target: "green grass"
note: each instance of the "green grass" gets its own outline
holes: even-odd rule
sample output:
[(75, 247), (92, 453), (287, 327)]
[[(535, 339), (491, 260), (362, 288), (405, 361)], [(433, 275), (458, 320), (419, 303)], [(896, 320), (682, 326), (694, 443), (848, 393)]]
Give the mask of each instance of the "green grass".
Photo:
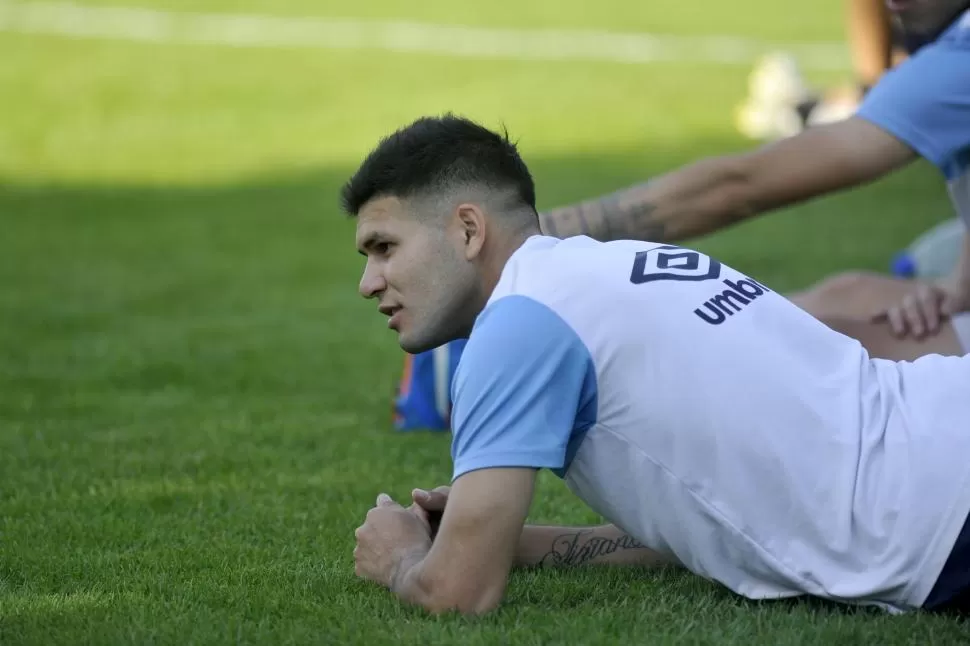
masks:
[[(427, 618), (353, 576), (353, 531), (380, 490), (404, 498), (411, 487), (443, 484), (450, 475), (448, 436), (390, 431), (390, 399), (402, 356), (373, 307), (355, 294), (361, 265), (352, 245), (353, 229), (336, 211), (336, 191), (377, 137), (421, 114), (454, 110), (512, 130), (535, 174), (543, 207), (621, 187), (695, 158), (747, 147), (731, 127), (731, 107), (743, 96), (746, 68), (687, 65), (635, 66), (458, 60), (432, 56), (299, 50), (275, 51), (0, 35), (0, 331), (0, 644), (443, 643), (942, 644), (968, 641), (964, 626), (939, 617), (892, 617), (805, 601), (763, 605), (740, 600), (711, 583), (673, 572), (606, 571), (515, 573), (504, 608), (487, 619)], [(695, 242), (778, 289), (795, 289), (840, 268), (884, 268), (893, 251), (950, 213), (939, 177), (922, 165), (884, 182), (777, 214)], [(688, 33), (731, 33), (779, 39), (839, 39), (839, 3), (828, 0), (823, 11), (750, 0), (742, 8), (715, 4), (700, 14), (676, 4), (598, 2), (595, 14), (582, 3), (411, 3), (361, 3), (324, 10), (317, 3), (140, 1), (141, 5), (171, 8), (410, 18), (507, 26), (587, 26)], [(534, 522), (589, 523), (599, 520), (546, 473), (531, 515)]]

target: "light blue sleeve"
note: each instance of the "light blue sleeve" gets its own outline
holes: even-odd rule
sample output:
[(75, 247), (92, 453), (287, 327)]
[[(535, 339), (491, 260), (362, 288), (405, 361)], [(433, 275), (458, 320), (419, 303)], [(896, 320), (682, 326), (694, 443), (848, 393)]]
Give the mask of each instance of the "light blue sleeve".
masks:
[(479, 316), (462, 356), (453, 384), (452, 451), (455, 479), (470, 471), (486, 468), (507, 467), (549, 468), (561, 476), (590, 426), (596, 421), (596, 378), (590, 353), (573, 329), (550, 308), (530, 298), (514, 295), (496, 300)]
[(960, 152), (970, 147), (970, 40), (951, 37), (926, 46), (909, 59), (885, 75), (868, 94), (857, 112), (857, 116), (873, 123), (906, 143), (941, 170), (949, 180), (959, 171), (953, 167)]

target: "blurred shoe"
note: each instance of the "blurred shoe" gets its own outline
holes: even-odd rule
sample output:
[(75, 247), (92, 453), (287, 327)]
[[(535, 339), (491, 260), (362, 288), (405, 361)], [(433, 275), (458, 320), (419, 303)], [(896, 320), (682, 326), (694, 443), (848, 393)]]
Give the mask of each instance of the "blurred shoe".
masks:
[(826, 100), (820, 103), (808, 114), (806, 126), (814, 126), (828, 124), (843, 120), (850, 117), (855, 113), (859, 106), (859, 101), (851, 98), (846, 98), (837, 100)]
[(796, 62), (792, 56), (783, 52), (774, 52), (763, 57), (748, 76), (748, 96), (735, 112), (735, 125), (742, 134), (753, 139), (779, 139), (795, 135), (804, 128), (805, 122), (798, 112), (798, 106), (813, 99), (812, 94), (805, 82)]

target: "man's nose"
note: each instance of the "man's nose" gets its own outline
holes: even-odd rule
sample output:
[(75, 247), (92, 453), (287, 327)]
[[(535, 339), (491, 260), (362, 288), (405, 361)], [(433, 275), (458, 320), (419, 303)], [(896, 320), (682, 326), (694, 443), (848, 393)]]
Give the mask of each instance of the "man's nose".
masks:
[(374, 268), (371, 263), (367, 263), (359, 285), (359, 292), (365, 298), (374, 298), (386, 289), (386, 283), (381, 273)]

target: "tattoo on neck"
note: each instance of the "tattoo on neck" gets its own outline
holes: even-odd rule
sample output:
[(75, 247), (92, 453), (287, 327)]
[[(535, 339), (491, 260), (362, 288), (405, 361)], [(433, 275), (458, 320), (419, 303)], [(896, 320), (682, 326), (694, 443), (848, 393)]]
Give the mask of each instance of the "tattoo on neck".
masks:
[(587, 530), (574, 533), (564, 534), (556, 538), (553, 542), (550, 551), (540, 560), (540, 565), (564, 566), (568, 565), (572, 566), (584, 564), (598, 557), (608, 555), (621, 550), (642, 548), (646, 547), (630, 535), (625, 534), (614, 539), (609, 539), (593, 535), (587, 540), (581, 542), (581, 538), (593, 532)]

